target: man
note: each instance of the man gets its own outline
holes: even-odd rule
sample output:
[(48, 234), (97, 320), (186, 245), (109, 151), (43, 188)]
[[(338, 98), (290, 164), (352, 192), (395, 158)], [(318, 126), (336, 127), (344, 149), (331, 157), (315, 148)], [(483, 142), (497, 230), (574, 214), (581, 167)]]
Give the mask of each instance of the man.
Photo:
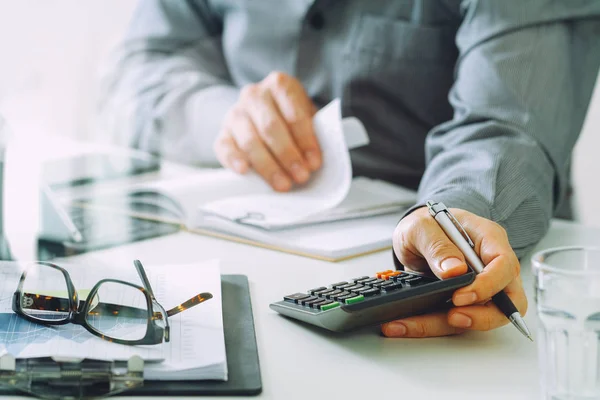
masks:
[(139, 7), (106, 84), (104, 111), (121, 142), (182, 161), (207, 164), (217, 162), (240, 173), (253, 169), (280, 192), (305, 183), (323, 162), (310, 120), (316, 111), (337, 96), (342, 100), (343, 114), (356, 116), (365, 124), (371, 140), (370, 146), (352, 152), (353, 172), (419, 189), (419, 202), (399, 223), (393, 237), (395, 254), (405, 267), (421, 271), (429, 268), (441, 279), (467, 272), (464, 258), (422, 206), (427, 199), (445, 202), (467, 228), (486, 267), (473, 284), (455, 292), (451, 311), (390, 322), (381, 328), (390, 337), (417, 337), (455, 334), (470, 329), (487, 331), (508, 321), (488, 299), (504, 289), (523, 314), (528, 306), (519, 275), (519, 256), (523, 256), (545, 234), (550, 220), (567, 198), (571, 152), (581, 128), (600, 63), (600, 1), (500, 0), (477, 1), (361, 0), (143, 0)]

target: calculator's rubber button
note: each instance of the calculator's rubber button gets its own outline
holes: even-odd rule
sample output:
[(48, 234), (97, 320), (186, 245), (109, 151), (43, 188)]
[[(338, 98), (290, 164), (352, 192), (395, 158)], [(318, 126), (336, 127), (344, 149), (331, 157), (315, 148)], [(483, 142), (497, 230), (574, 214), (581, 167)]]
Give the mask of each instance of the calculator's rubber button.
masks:
[(376, 277), (381, 279), (382, 277), (383, 276), (388, 274), (389, 273), (395, 272), (392, 270), (385, 270), (387, 271), (377, 272), (375, 275)]
[(344, 292), (341, 290), (335, 289), (333, 292), (325, 294), (325, 297), (329, 299), (336, 298), (334, 297), (338, 296)]
[[(396, 282), (391, 283), (393, 284), (382, 286), (383, 287), (381, 289), (385, 290), (387, 292), (395, 290), (400, 289), (403, 287), (402, 283)], [(391, 280), (390, 282), (392, 282)]]
[(313, 295), (317, 295), (318, 294), (317, 292), (325, 291), (328, 288), (324, 287), (319, 287), (309, 290), (308, 292)]
[(309, 298), (304, 299), (300, 301), (299, 300), (299, 304), (306, 306), (308, 302), (320, 300), (318, 297), (314, 296), (309, 296)]
[(331, 298), (336, 301), (340, 301), (340, 298), (345, 297), (351, 296), (349, 297), (355, 296), (351, 293), (346, 291), (341, 291), (341, 293), (336, 295)]
[(400, 274), (392, 276), (391, 277), (390, 279), (397, 282), (406, 278), (407, 277), (411, 276), (410, 275), (400, 271), (396, 271), (399, 272), (400, 272)]
[(318, 309), (319, 305), (326, 304), (330, 302), (330, 300), (324, 299), (319, 299), (319, 301), (313, 302), (309, 304), (309, 307), (313, 308)]
[(360, 283), (364, 285), (368, 285), (377, 281), (378, 281), (378, 278), (372, 277), (371, 278), (361, 281)]
[(341, 302), (345, 302), (348, 299), (354, 298), (355, 297), (359, 297), (355, 294), (353, 293), (349, 293), (346, 295), (340, 296), (335, 299), (336, 300)]
[(344, 288), (344, 290), (351, 292), (354, 292), (361, 289), (365, 287), (366, 286), (359, 284)]
[(326, 311), (331, 309), (336, 308), (340, 306), (340, 303), (338, 302), (332, 302), (329, 304), (319, 306), (322, 311)]
[(373, 287), (374, 287), (378, 288), (387, 283), (388, 281), (382, 279), (378, 279), (378, 281), (370, 285)]
[(361, 277), (355, 278), (351, 280), (351, 282), (356, 283), (360, 283), (365, 280), (370, 279), (370, 277), (368, 276), (363, 276)]
[(300, 300), (308, 299), (311, 296), (305, 293), (298, 293), (290, 295), (284, 297), (284, 301), (286, 301), (298, 304)]
[(329, 295), (337, 291), (337, 289), (329, 288), (330, 289), (323, 290), (313, 294), (315, 295), (322, 298), (328, 298), (328, 294)]
[(338, 289), (339, 289), (340, 286), (344, 286), (348, 284), (348, 282), (344, 281), (343, 282), (339, 282), (331, 285), (331, 287)]
[(358, 293), (364, 296), (364, 297), (368, 297), (376, 295), (380, 293), (380, 290), (376, 288), (368, 288), (365, 290)]
[(351, 298), (345, 299), (345, 303), (348, 304), (352, 304), (360, 302), (364, 300), (364, 296), (363, 295), (359, 295)]
[(381, 279), (390, 280), (392, 277), (397, 276), (402, 274), (402, 271), (394, 271), (394, 272), (387, 274), (381, 277), (383, 278)]

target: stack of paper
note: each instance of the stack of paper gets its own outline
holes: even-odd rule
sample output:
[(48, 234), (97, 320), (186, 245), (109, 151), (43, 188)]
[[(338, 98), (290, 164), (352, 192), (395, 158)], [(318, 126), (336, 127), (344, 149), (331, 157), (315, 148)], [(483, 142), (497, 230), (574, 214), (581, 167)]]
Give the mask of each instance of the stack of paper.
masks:
[[(210, 292), (215, 297), (199, 305), (169, 318), (170, 328), (170, 342), (152, 346), (131, 346), (112, 343), (94, 336), (82, 327), (72, 324), (52, 327), (27, 321), (14, 313), (11, 308), (12, 296), (18, 285), (23, 265), (11, 262), (0, 262), (0, 356), (8, 352), (16, 358), (48, 357), (83, 358), (102, 360), (126, 360), (135, 354), (145, 360), (144, 378), (150, 380), (227, 380), (227, 367), (223, 327), (220, 274), (218, 260), (190, 265), (144, 266), (158, 301), (167, 310), (202, 292)], [(87, 292), (100, 280), (110, 278), (125, 280), (141, 286), (140, 280), (132, 264), (118, 270), (104, 267), (66, 265), (61, 263), (68, 271), (80, 295)]]

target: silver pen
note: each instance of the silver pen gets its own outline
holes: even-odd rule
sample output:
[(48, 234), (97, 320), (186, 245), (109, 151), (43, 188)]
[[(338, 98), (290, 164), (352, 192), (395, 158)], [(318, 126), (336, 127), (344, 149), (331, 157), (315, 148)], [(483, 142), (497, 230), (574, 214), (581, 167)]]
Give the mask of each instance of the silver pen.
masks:
[[(428, 201), (426, 202), (430, 214), (436, 221), (449, 238), (458, 248), (463, 253), (468, 264), (476, 274), (483, 272), (485, 266), (475, 251), (473, 242), (458, 220), (454, 217), (443, 203)], [(508, 296), (504, 291), (500, 291), (491, 298), (494, 303), (506, 316), (510, 321), (524, 336), (533, 341), (531, 334), (525, 322), (515, 306)]]

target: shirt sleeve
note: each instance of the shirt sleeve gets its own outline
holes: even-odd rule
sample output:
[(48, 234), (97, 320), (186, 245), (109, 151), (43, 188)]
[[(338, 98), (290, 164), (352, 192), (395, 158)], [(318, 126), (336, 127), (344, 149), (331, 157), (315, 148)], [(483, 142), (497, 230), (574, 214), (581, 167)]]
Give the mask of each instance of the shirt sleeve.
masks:
[(449, 95), (449, 100), (454, 109), (453, 119), (433, 129), (426, 140), (426, 171), (419, 187), (419, 204), (430, 199), (443, 202), (449, 207), (461, 208), (497, 222), (507, 230), (510, 242), (520, 258), (546, 234), (554, 211), (567, 193), (569, 164), (573, 148), (581, 130), (600, 65), (600, 1), (578, 1), (567, 2), (510, 0), (506, 1), (463, 1), (463, 21), (456, 38), (459, 55), (454, 84)]
[(135, 12), (127, 34), (103, 72), (101, 81), (100, 112), (101, 129), (116, 143), (133, 147), (172, 159), (193, 164), (213, 165), (217, 163), (213, 150), (213, 142), (217, 135), (224, 115), (238, 98), (238, 88), (232, 85), (222, 50), (221, 33), (221, 22), (209, 8), (204, 0), (141, 0)]

